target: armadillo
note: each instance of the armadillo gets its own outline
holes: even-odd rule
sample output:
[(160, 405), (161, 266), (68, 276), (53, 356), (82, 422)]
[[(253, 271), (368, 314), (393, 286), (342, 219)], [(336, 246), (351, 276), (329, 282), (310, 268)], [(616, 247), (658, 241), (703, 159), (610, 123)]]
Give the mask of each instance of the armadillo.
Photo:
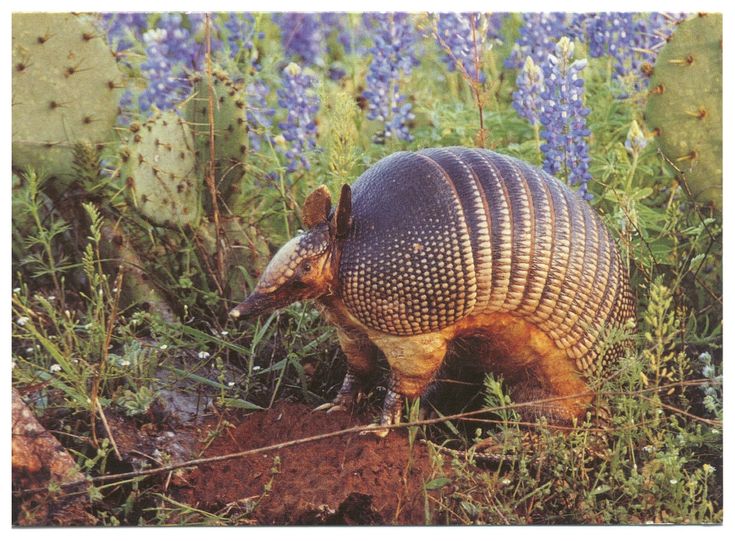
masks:
[(500, 374), (516, 389), (514, 400), (534, 399), (544, 404), (537, 413), (568, 423), (580, 417), (594, 399), (588, 381), (622, 353), (624, 344), (607, 340), (612, 330), (634, 325), (635, 306), (627, 271), (610, 232), (583, 198), (557, 179), (517, 159), (487, 150), (452, 147), (393, 153), (365, 171), (351, 187), (344, 185), (337, 207), (333, 210), (328, 190), (322, 186), (308, 196), (302, 209), (306, 231), (287, 242), (270, 261), (250, 296), (230, 312), (233, 317), (251, 316), (304, 299), (315, 299), (328, 321), (334, 324), (349, 368), (332, 407), (350, 407), (375, 369), (379, 351), (386, 356), (391, 376), (380, 423), (386, 427), (400, 421), (404, 397), (422, 396), (441, 368), (450, 345), (463, 338), (485, 338), (482, 353), (474, 360), (483, 370)]

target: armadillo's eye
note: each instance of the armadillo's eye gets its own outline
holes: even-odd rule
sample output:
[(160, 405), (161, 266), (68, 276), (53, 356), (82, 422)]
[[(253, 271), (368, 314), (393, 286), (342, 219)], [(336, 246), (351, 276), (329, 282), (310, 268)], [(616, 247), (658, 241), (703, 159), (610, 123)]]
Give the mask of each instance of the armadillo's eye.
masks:
[(302, 266), (302, 270), (307, 273), (311, 271), (312, 269), (311, 264), (307, 262), (305, 262)]

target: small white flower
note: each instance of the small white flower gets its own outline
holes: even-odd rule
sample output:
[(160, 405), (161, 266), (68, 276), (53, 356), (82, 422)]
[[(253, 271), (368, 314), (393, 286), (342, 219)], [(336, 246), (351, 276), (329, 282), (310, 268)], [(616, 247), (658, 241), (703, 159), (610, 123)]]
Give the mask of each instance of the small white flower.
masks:
[(253, 371), (257, 371), (261, 370), (261, 367), (257, 365), (256, 365), (254, 366), (253, 367)]
[(21, 292), (21, 288), (19, 287), (17, 287), (13, 289), (13, 293), (15, 294), (19, 294)]
[(25, 352), (28, 354), (29, 354), (33, 353), (34, 349), (33, 347), (30, 347), (26, 348)]
[(130, 366), (131, 362), (129, 360), (125, 359), (124, 359), (120, 361), (120, 365), (123, 367), (125, 367)]
[(205, 351), (200, 351), (197, 356), (199, 357), (197, 358), (204, 360), (204, 359), (208, 359), (210, 357), (210, 353), (209, 353)]
[(80, 363), (79, 362), (79, 359), (73, 358), (72, 357), (71, 361), (76, 364)]
[(62, 368), (61, 367), (59, 364), (54, 364), (50, 366), (49, 370), (53, 373), (60, 372)]
[(229, 381), (227, 385), (231, 388), (235, 386), (235, 382), (233, 381)]
[(222, 332), (221, 330), (221, 335), (224, 336), (228, 336), (229, 334), (229, 332), (225, 330), (223, 330)]
[(643, 451), (648, 452), (646, 453), (651, 453), (654, 451), (654, 447), (651, 445), (645, 445), (647, 446), (643, 447)]
[(116, 287), (115, 286), (112, 290), (113, 293), (117, 293), (118, 292), (118, 288)]
[(65, 316), (69, 319), (71, 319), (71, 312), (68, 310), (64, 310), (64, 312)]
[(501, 482), (503, 485), (507, 485), (511, 484), (511, 480), (507, 478), (503, 478), (501, 481)]
[(676, 479), (670, 479), (669, 481), (671, 485), (676, 485), (678, 482), (678, 480)]
[(166, 344), (162, 344), (161, 346), (160, 344), (160, 349), (162, 350), (166, 350), (168, 347), (168, 345)]
[(52, 295), (51, 295), (46, 298), (50, 301), (52, 301), (56, 300), (56, 296)]
[(18, 318), (17, 317), (16, 323), (20, 326), (25, 326), (30, 320), (28, 317), (22, 316)]

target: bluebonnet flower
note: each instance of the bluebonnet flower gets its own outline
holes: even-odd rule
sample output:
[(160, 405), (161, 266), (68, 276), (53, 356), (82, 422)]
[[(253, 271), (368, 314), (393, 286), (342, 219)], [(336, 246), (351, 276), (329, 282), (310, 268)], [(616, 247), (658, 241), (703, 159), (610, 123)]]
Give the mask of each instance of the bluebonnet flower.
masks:
[(283, 71), (281, 88), (277, 91), (278, 105), (288, 111), (286, 120), (278, 124), (283, 138), (283, 144), (279, 146), (288, 161), (287, 172), (293, 172), (300, 168), (308, 170), (312, 167), (306, 156), (306, 151), (316, 148), (316, 128), (315, 117), (320, 105), (320, 100), (314, 89), (315, 78), (305, 73), (300, 66), (291, 62)]
[(546, 142), (540, 146), (544, 156), (543, 169), (553, 175), (564, 174), (568, 183), (573, 186), (578, 186), (579, 193), (588, 200), (592, 196), (587, 191), (587, 184), (591, 177), (589, 170), (589, 153), (586, 139), (590, 133), (585, 120), (590, 111), (583, 106), (584, 80), (580, 77), (580, 73), (587, 63), (586, 59), (573, 61), (574, 43), (564, 36), (555, 46), (555, 55), (550, 55), (543, 68), (545, 88), (541, 95), (543, 102), (543, 108), (540, 118), (542, 126), (541, 135)]
[(287, 56), (301, 60), (304, 64), (309, 65), (320, 63), (323, 59), (325, 47), (325, 42), (319, 14), (315, 13), (301, 13), (291, 12), (274, 15), (273, 19), (279, 26), (281, 30), (281, 41)]
[(586, 36), (588, 44), (588, 50), (591, 57), (596, 58), (608, 55), (614, 59), (615, 76), (620, 77), (630, 70), (632, 59), (634, 55), (635, 23), (633, 13), (598, 13), (588, 15), (586, 19)]
[[(249, 13), (236, 13), (232, 12), (224, 15), (225, 19), (223, 26), (227, 34), (227, 49), (229, 53), (229, 58), (234, 59), (240, 57), (249, 61), (253, 60), (253, 52), (257, 51), (254, 44), (255, 39), (261, 39), (265, 36), (261, 31), (256, 34), (255, 27), (255, 21), (253, 15)], [(256, 69), (259, 69), (259, 65), (255, 64)]]
[(554, 45), (561, 37), (566, 36), (572, 38), (576, 37), (577, 30), (567, 25), (567, 14), (556, 12), (550, 13), (523, 13), (523, 24), (520, 29), (520, 37), (514, 45), (510, 55), (504, 63), (506, 68), (521, 68), (527, 56), (531, 56), (536, 64), (544, 64), (549, 53), (553, 53)]
[(647, 146), (648, 142), (637, 121), (633, 120), (629, 129), (624, 145), (626, 149), (634, 155), (639, 155), (642, 150)]
[(487, 38), (491, 40), (498, 40), (502, 38), (501, 32), (504, 24), (509, 14), (502, 12), (494, 12), (486, 15), (487, 21)]
[(107, 35), (107, 40), (113, 51), (117, 53), (129, 49), (133, 46), (135, 40), (140, 41), (143, 33), (148, 29), (148, 15), (145, 13), (102, 13), (100, 26)]
[(158, 20), (156, 27), (145, 32), (142, 37), (146, 55), (146, 59), (141, 66), (141, 72), (148, 81), (148, 87), (139, 95), (139, 104), (141, 111), (148, 112), (153, 105), (162, 110), (169, 109), (186, 97), (191, 89), (191, 84), (186, 75), (186, 70), (197, 70), (202, 68), (205, 55), (205, 44), (194, 39), (194, 34), (200, 31), (204, 22), (204, 14), (188, 14), (188, 20), (191, 32), (185, 24), (181, 13), (163, 13)]
[(349, 30), (348, 17), (347, 13), (328, 12), (320, 13), (320, 19), (322, 24), (325, 37), (336, 33), (337, 41), (343, 46), (345, 53), (350, 53), (352, 49), (352, 37)]
[(417, 63), (413, 50), (416, 37), (407, 14), (403, 13), (383, 14), (364, 14), (363, 20), (373, 31), (373, 45), (369, 51), (372, 55), (363, 96), (368, 102), (368, 119), (381, 121), (384, 125), (382, 136), (387, 138), (394, 136), (409, 142), (412, 138), (407, 125), (414, 117), (411, 111), (411, 106), (400, 93), (399, 82), (402, 75), (408, 74)]
[(523, 69), (519, 71), (516, 81), (517, 89), (513, 92), (512, 99), (512, 105), (521, 117), (525, 118), (534, 126), (540, 124), (541, 102), (541, 95), (544, 90), (544, 79), (543, 72), (540, 66), (536, 65), (530, 56), (526, 58)]
[(247, 104), (246, 115), (249, 128), (249, 140), (251, 148), (257, 151), (260, 150), (263, 137), (262, 132), (268, 130), (272, 124), (272, 118), (275, 113), (273, 109), (268, 107), (266, 99), (269, 92), (268, 85), (261, 80), (255, 80), (246, 86), (245, 92)]
[(637, 16), (631, 13), (599, 13), (575, 14), (569, 24), (578, 38), (587, 42), (589, 55), (594, 58), (609, 56), (613, 59), (613, 75), (618, 81), (632, 80), (634, 89), (640, 90), (642, 80), (641, 75), (645, 76), (644, 63), (654, 64), (657, 49), (663, 46), (677, 19), (675, 16), (653, 13), (646, 16)]
[(485, 81), (485, 74), (480, 71), (480, 63), (486, 35), (480, 32), (481, 21), (479, 13), (443, 13), (438, 15), (436, 38), (444, 54), (444, 61), (450, 71), (461, 70), (464, 76), (481, 83)]

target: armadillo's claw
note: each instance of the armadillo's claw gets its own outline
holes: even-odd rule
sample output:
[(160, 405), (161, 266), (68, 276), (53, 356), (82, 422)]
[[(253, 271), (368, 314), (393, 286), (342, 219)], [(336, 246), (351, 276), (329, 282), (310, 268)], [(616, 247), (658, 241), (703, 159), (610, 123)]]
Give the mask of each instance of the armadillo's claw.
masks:
[(336, 401), (334, 402), (327, 402), (313, 409), (312, 412), (322, 411), (326, 410), (326, 413), (332, 413), (340, 411), (347, 411), (350, 409), (346, 405)]
[(381, 439), (386, 437), (390, 431), (390, 427), (382, 424), (372, 423), (366, 426), (366, 430), (362, 430), (359, 434), (361, 436), (374, 435)]
[(332, 407), (327, 410), (327, 413), (342, 412), (350, 411), (347, 409), (349, 408), (344, 405), (337, 403), (338, 404), (333, 404)]
[(325, 410), (329, 410), (335, 406), (332, 402), (327, 402), (318, 406), (312, 410), (312, 412), (316, 412)]

